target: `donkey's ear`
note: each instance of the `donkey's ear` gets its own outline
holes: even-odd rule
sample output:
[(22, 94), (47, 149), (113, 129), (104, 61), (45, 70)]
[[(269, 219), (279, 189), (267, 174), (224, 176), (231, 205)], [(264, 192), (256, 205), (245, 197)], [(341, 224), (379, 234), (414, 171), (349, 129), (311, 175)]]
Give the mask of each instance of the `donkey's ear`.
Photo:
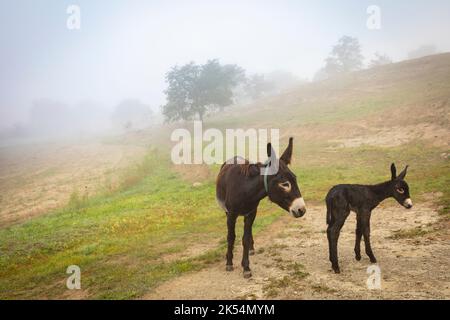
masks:
[(291, 162), (292, 155), (293, 149), (293, 139), (294, 138), (290, 137), (288, 146), (280, 158), (282, 160), (287, 164), (290, 164)]
[(405, 177), (407, 172), (408, 166), (407, 164), (405, 168), (402, 172), (401, 172), (397, 178), (397, 179), (402, 180), (404, 180)]
[(395, 180), (397, 176), (396, 175), (396, 168), (394, 163), (392, 163), (391, 166), (391, 180)]
[(267, 154), (268, 158), (276, 158), (276, 154), (275, 151), (272, 146), (270, 142), (267, 145)]

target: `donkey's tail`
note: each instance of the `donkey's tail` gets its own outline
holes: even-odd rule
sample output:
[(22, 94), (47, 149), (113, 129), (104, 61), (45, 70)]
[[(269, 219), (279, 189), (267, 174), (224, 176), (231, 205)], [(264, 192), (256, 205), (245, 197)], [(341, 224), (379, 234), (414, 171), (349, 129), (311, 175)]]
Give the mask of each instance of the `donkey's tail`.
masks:
[(329, 225), (331, 223), (332, 217), (332, 201), (331, 199), (327, 197), (326, 200), (326, 205), (327, 209), (326, 220), (327, 225)]

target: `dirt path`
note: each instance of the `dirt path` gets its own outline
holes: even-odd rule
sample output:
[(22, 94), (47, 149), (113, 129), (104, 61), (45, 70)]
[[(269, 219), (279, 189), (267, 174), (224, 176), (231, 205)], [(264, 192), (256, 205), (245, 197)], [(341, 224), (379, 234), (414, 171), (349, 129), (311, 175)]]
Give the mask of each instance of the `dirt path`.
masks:
[(366, 256), (358, 263), (354, 258), (353, 250), (354, 242), (355, 218), (354, 213), (350, 216), (341, 233), (339, 244), (339, 254), (342, 274), (336, 275), (332, 273), (328, 259), (324, 207), (309, 207), (306, 216), (300, 219), (284, 216), (255, 238), (256, 255), (251, 257), (252, 279), (243, 279), (240, 264), (242, 250), (238, 240), (235, 253), (235, 271), (226, 273), (224, 261), (200, 272), (190, 273), (165, 283), (156, 288), (142, 298), (147, 299), (263, 299), (267, 298), (288, 299), (450, 299), (450, 245), (448, 229), (435, 230), (440, 215), (428, 204), (421, 204), (408, 211), (389, 201), (389, 206), (375, 210), (372, 219), (372, 246), (379, 263), (381, 271), (381, 290), (368, 290), (366, 283), (368, 276), (367, 267), (371, 264)]

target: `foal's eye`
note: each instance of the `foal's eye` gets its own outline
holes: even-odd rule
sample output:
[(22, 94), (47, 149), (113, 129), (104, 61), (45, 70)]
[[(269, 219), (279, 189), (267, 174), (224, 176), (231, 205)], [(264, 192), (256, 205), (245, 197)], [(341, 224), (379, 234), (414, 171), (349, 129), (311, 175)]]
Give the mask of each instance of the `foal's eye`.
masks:
[(289, 181), (285, 181), (287, 182), (280, 183), (279, 185), (284, 191), (289, 192), (291, 189), (291, 185)]
[(396, 191), (401, 194), (403, 194), (405, 192), (403, 188), (397, 188)]

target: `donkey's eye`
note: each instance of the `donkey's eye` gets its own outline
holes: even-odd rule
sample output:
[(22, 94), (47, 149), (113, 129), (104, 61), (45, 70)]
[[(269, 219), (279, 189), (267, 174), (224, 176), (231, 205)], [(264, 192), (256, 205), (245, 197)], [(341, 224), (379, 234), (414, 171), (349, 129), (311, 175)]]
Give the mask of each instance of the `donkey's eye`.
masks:
[(401, 194), (402, 194), (406, 191), (402, 188), (397, 188), (396, 191)]
[(284, 191), (289, 192), (291, 189), (291, 185), (289, 181), (285, 181), (287, 182), (280, 183), (279, 185)]

